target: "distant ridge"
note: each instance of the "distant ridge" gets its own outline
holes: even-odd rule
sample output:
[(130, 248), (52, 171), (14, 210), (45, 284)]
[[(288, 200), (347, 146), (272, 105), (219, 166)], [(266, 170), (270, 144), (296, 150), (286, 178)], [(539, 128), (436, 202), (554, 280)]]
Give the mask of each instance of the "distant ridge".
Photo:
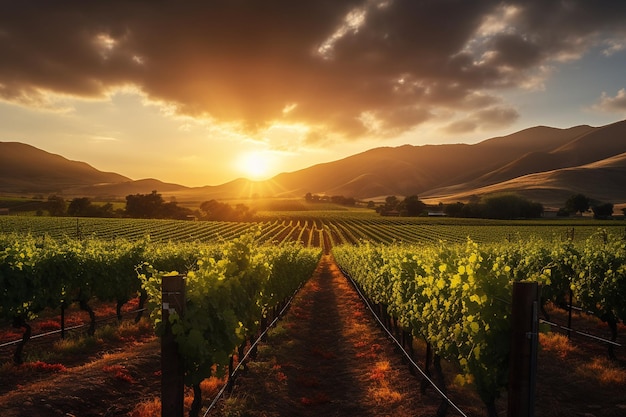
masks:
[(457, 144), (387, 147), (374, 148), (336, 161), (311, 166), (294, 172), (282, 173), (266, 181), (234, 180), (218, 186), (190, 187), (148, 179), (133, 181), (118, 174), (102, 172), (82, 162), (71, 161), (27, 145), (13, 142), (0, 142), (0, 192), (61, 192), (65, 195), (123, 197), (130, 194), (158, 191), (166, 196), (172, 195), (181, 200), (235, 199), (257, 197), (303, 197), (307, 192), (323, 195), (344, 195), (364, 200), (384, 198), (389, 195), (405, 196), (414, 194), (430, 202), (445, 202), (464, 201), (490, 193), (515, 192), (546, 205), (560, 206), (570, 194), (580, 192), (595, 199), (616, 204), (626, 203), (626, 120), (601, 127), (579, 126), (564, 129), (542, 126), (533, 127), (505, 136), (491, 138), (473, 145)]
[(30, 145), (18, 142), (0, 142), (0, 192), (59, 192), (72, 187), (108, 183), (118, 183), (132, 180), (119, 174), (100, 171), (84, 162), (72, 161), (61, 156), (44, 151)]

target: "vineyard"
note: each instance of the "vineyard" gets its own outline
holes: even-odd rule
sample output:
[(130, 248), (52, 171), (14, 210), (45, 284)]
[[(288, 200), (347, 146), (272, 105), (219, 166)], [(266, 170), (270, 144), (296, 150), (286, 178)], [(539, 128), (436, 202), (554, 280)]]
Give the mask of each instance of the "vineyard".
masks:
[[(462, 371), (457, 377), (458, 383), (472, 382), (490, 413), (495, 416), (495, 401), (506, 387), (509, 373), (512, 289), (512, 282), (539, 282), (542, 287), (541, 307), (549, 302), (564, 306), (568, 298), (575, 300), (581, 308), (607, 323), (612, 333), (611, 341), (616, 342), (618, 323), (626, 321), (626, 241), (602, 231), (579, 244), (568, 241), (521, 241), (514, 245), (506, 243), (480, 245), (470, 240), (464, 245), (437, 245), (428, 247), (404, 245), (380, 245), (342, 246), (332, 250), (336, 260), (355, 280), (370, 300), (388, 314), (400, 328), (410, 331), (412, 336), (422, 338), (432, 349), (434, 355), (455, 363)], [(608, 353), (613, 356), (613, 348)]]
[(479, 243), (525, 240), (535, 236), (547, 239), (584, 241), (601, 227), (611, 234), (626, 236), (626, 225), (622, 222), (613, 221), (603, 222), (577, 220), (569, 221), (499, 221), (471, 219), (387, 218), (376, 215), (339, 214), (329, 211), (316, 215), (286, 215), (255, 223), (134, 219), (23, 217), (0, 217), (0, 232), (5, 233), (27, 234), (43, 242), (47, 239), (72, 238), (76, 239), (95, 238), (104, 240), (123, 239), (132, 241), (148, 238), (154, 242), (199, 242), (214, 243), (235, 238), (248, 231), (260, 229), (262, 233), (255, 239), (259, 243), (280, 243), (290, 241), (300, 242), (308, 247), (323, 247), (327, 249), (340, 244), (355, 244), (360, 242), (421, 244), (438, 242), (463, 243), (469, 238)]
[[(440, 358), (457, 370), (453, 384), (473, 386), (490, 416), (498, 415), (495, 404), (507, 386), (510, 347), (512, 287), (514, 282), (538, 282), (542, 287), (540, 306), (546, 323), (550, 318), (546, 306), (575, 306), (609, 325), (611, 342), (608, 353), (614, 359), (619, 323), (626, 320), (626, 249), (624, 224), (615, 222), (507, 222), (472, 220), (388, 218), (344, 215), (312, 216), (286, 216), (254, 223), (113, 219), (84, 219), (29, 217), (0, 217), (0, 320), (24, 331), (21, 342), (15, 344), (12, 362), (22, 364), (31, 332), (30, 322), (46, 311), (62, 311), (75, 304), (90, 314), (88, 333), (94, 335), (97, 317), (91, 306), (94, 301), (114, 303), (117, 317), (129, 300), (137, 300), (139, 312), (146, 304), (157, 334), (174, 340), (183, 358), (182, 374), (185, 385), (193, 388), (194, 398), (190, 415), (198, 415), (202, 404), (201, 383), (208, 378), (232, 373), (233, 358), (241, 358), (285, 307), (289, 299), (311, 275), (323, 253), (330, 254), (390, 329), (402, 338), (402, 345), (411, 350), (416, 339), (424, 342), (438, 372)], [(167, 279), (185, 274), (184, 296), (163, 321), (162, 306), (167, 305), (162, 287)]]

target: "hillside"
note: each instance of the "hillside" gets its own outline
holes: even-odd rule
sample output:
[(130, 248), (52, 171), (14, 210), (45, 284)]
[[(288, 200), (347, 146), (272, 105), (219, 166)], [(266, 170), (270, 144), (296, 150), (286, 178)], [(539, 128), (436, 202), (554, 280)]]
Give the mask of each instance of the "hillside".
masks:
[(514, 192), (531, 200), (542, 202), (545, 206), (561, 207), (566, 199), (576, 193), (581, 193), (599, 201), (618, 203), (626, 203), (626, 193), (624, 189), (626, 182), (626, 153), (602, 161), (577, 167), (566, 168), (526, 175), (500, 183), (463, 191), (457, 189), (452, 192), (446, 193), (446, 189), (426, 193), (422, 198), (428, 201), (449, 203), (456, 201), (466, 201), (473, 197), (488, 194), (508, 192)]
[(165, 183), (155, 179), (131, 180), (118, 174), (102, 172), (82, 162), (71, 161), (24, 144), (0, 141), (0, 192), (60, 192), (68, 196), (123, 197), (130, 194), (158, 191), (166, 197), (170, 196), (189, 201), (221, 200), (258, 197), (301, 197), (307, 193), (350, 196), (362, 199), (377, 199), (392, 195), (404, 196), (415, 194), (431, 202), (465, 201), (476, 196), (496, 192), (518, 192), (547, 205), (560, 205), (570, 194), (581, 192), (592, 198), (617, 204), (626, 202), (625, 172), (626, 168), (626, 120), (601, 127), (579, 126), (566, 129), (538, 126), (505, 136), (492, 138), (473, 145), (457, 144), (387, 147), (376, 148), (332, 162), (314, 165), (294, 172), (282, 173), (266, 181), (239, 179), (217, 186), (194, 187)]
[[(323, 194), (339, 194), (369, 198), (390, 195), (420, 195), (437, 188), (456, 185), (466, 189), (511, 179), (517, 176), (515, 172), (502, 173), (497, 179), (489, 180), (489, 176), (503, 167), (514, 163), (524, 155), (536, 152), (544, 152), (559, 148), (577, 138), (582, 134), (593, 132), (594, 128), (582, 126), (569, 129), (559, 129), (544, 127), (531, 128), (508, 136), (487, 140), (474, 145), (461, 144), (416, 146), (406, 145), (394, 148), (377, 148), (340, 160), (315, 166), (291, 173), (281, 174), (271, 179), (285, 189), (299, 195), (309, 192)], [(521, 170), (523, 174), (555, 168), (551, 165), (543, 166), (529, 164)], [(473, 183), (477, 178), (484, 178), (480, 183)]]
[(178, 184), (166, 183), (156, 179), (144, 179), (135, 181), (128, 179), (126, 181), (114, 183), (98, 184), (93, 184), (85, 186), (65, 189), (64, 193), (70, 195), (95, 196), (103, 198), (110, 197), (120, 197), (132, 194), (144, 194), (149, 193), (153, 190), (159, 191), (159, 193), (176, 194), (189, 190), (189, 188)]
[(84, 162), (72, 161), (61, 156), (44, 151), (29, 145), (17, 142), (0, 142), (0, 191), (17, 193), (24, 192), (61, 192), (67, 188), (97, 184), (116, 183), (131, 181), (130, 179), (119, 174), (100, 171)]

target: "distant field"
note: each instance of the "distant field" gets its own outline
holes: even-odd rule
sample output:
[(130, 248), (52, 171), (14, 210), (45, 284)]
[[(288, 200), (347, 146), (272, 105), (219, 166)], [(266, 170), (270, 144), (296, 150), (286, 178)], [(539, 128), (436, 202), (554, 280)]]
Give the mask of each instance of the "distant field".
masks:
[(132, 240), (148, 237), (154, 241), (199, 242), (209, 242), (232, 239), (251, 229), (259, 229), (258, 242), (302, 241), (304, 245), (317, 247), (369, 241), (380, 243), (402, 242), (406, 243), (463, 242), (468, 238), (483, 243), (532, 238), (584, 240), (601, 228), (619, 236), (626, 236), (626, 221), (599, 221), (578, 219), (560, 220), (504, 221), (476, 219), (426, 218), (397, 218), (381, 217), (370, 211), (363, 210), (321, 211), (292, 211), (265, 213), (262, 221), (250, 223), (234, 222), (161, 220), (17, 216), (0, 216), (0, 233), (29, 234), (43, 239), (47, 236), (54, 238), (82, 238), (95, 237), (105, 239), (122, 238)]
[[(0, 198), (0, 208), (9, 208), (11, 215), (26, 216), (36, 216), (38, 211), (45, 215), (48, 215), (47, 202), (47, 197), (40, 196), (26, 197), (1, 195)], [(101, 206), (108, 203), (112, 205), (113, 210), (124, 209), (126, 204), (125, 201), (101, 201), (93, 200), (92, 203), (95, 206)], [(67, 200), (68, 204), (72, 200)]]

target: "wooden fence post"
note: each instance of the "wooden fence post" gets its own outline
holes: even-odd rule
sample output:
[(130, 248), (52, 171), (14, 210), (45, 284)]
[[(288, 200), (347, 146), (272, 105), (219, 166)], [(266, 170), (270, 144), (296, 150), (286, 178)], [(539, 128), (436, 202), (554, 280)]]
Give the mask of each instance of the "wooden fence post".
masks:
[(534, 417), (535, 390), (538, 340), (539, 285), (535, 282), (514, 282), (512, 296), (510, 365), (509, 378), (508, 403), (507, 417)]
[(184, 413), (184, 371), (182, 359), (179, 354), (177, 345), (171, 330), (171, 326), (169, 322), (170, 312), (175, 312), (180, 316), (184, 315), (185, 297), (185, 275), (174, 275), (172, 276), (163, 276), (162, 281), (162, 316), (164, 327), (164, 333), (161, 339), (161, 417), (183, 417)]

